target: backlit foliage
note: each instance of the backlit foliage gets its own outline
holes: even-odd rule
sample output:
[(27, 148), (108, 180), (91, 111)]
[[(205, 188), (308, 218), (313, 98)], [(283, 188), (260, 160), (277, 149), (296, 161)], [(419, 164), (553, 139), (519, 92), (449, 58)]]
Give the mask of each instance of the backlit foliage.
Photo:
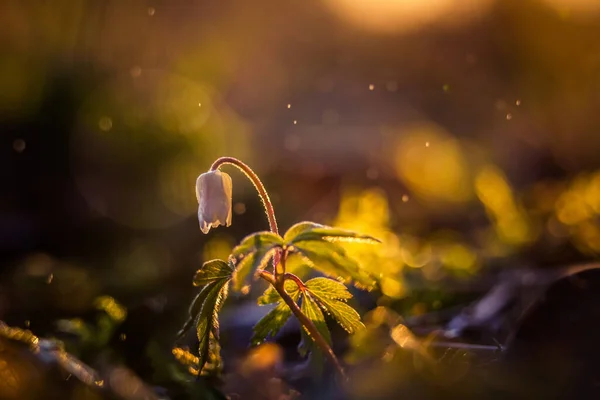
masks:
[(423, 237), (408, 234), (398, 235), (390, 228), (390, 211), (387, 197), (383, 191), (377, 188), (372, 188), (361, 191), (349, 190), (343, 192), (341, 203), (334, 224), (343, 228), (361, 231), (382, 239), (382, 244), (376, 248), (359, 243), (348, 243), (345, 250), (366, 269), (379, 278), (381, 292), (386, 296), (394, 298), (402, 297), (407, 294), (404, 278), (405, 269), (422, 269), (425, 276), (430, 277), (453, 272), (472, 273), (477, 270), (480, 260), (476, 250), (457, 235), (448, 234)]
[[(218, 312), (227, 297), (230, 284), (233, 290), (240, 291), (257, 276), (272, 276), (266, 279), (272, 284), (258, 300), (259, 305), (277, 304), (255, 325), (252, 343), (256, 345), (274, 337), (294, 313), (293, 307), (281, 296), (288, 297), (296, 309), (314, 325), (327, 345), (331, 345), (331, 339), (325, 316), (329, 316), (351, 335), (364, 328), (357, 311), (345, 302), (353, 296), (340, 280), (365, 288), (376, 288), (378, 279), (347, 255), (344, 244), (348, 242), (373, 244), (380, 242), (373, 237), (309, 222), (302, 222), (291, 227), (282, 237), (272, 232), (257, 232), (246, 237), (233, 249), (228, 262), (216, 259), (206, 262), (194, 275), (194, 285), (202, 288), (189, 309), (189, 318), (180, 332), (180, 338), (190, 329), (195, 328), (199, 342), (197, 356), (182, 348), (174, 348), (173, 353), (180, 362), (188, 367), (191, 373), (197, 375), (214, 369), (211, 365), (220, 365)], [(286, 273), (285, 265), (289, 255), (294, 255), (311, 268), (337, 280), (321, 277), (302, 282), (298, 277)], [(302, 355), (312, 354), (324, 350), (315, 344), (317, 339), (301, 319), (304, 328), (303, 335), (304, 339), (299, 349)], [(276, 257), (279, 261), (276, 266), (270, 267)]]

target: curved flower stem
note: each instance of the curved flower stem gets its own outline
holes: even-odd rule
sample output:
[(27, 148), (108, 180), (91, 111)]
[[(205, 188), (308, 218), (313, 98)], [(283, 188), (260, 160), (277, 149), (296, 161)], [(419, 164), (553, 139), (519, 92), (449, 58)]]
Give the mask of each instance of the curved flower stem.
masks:
[[(215, 171), (221, 166), (227, 164), (235, 166), (245, 174), (255, 187), (263, 204), (269, 224), (270, 231), (278, 235), (279, 233), (274, 211), (272, 203), (264, 186), (256, 173), (247, 165), (238, 159), (233, 157), (221, 157), (214, 161), (210, 168), (210, 171)], [(280, 253), (276, 251), (273, 257), (273, 268), (275, 273), (276, 266), (279, 264), (280, 257)]]
[(220, 157), (210, 166), (210, 171), (214, 171), (224, 164), (229, 164), (235, 166), (245, 174), (253, 184), (257, 191), (265, 209), (269, 224), (270, 231), (278, 235), (279, 233), (274, 211), (271, 201), (261, 181), (255, 172), (247, 165), (241, 161), (233, 157)]
[[(347, 379), (342, 367), (330, 346), (320, 333), (312, 321), (303, 313), (296, 303), (287, 293), (284, 288), (285, 279), (293, 279), (298, 285), (301, 291), (306, 290), (306, 287), (300, 278), (290, 273), (285, 273), (285, 261), (287, 254), (285, 250), (282, 256), (281, 252), (276, 252), (273, 257), (274, 269), (272, 274), (264, 270), (260, 272), (260, 277), (272, 285), (299, 321), (306, 329), (311, 337), (334, 366), (342, 379)], [(210, 167), (210, 171), (215, 171), (221, 166), (227, 164), (233, 165), (239, 169), (248, 177), (255, 187), (263, 203), (268, 220), (271, 232), (279, 235), (277, 224), (272, 203), (262, 183), (256, 174), (251, 168), (241, 161), (233, 157), (221, 157), (214, 162)], [(281, 260), (281, 271), (276, 270)]]
[[(301, 310), (295, 302), (284, 289), (284, 281), (277, 282), (272, 274), (266, 271), (261, 271), (259, 276), (272, 285), (298, 320), (307, 330), (310, 336), (336, 369), (339, 376), (345, 381), (347, 378), (344, 370), (330, 346), (320, 333), (314, 324)], [(299, 290), (304, 291), (306, 288), (303, 283)], [(292, 274), (286, 274), (285, 276), (291, 278)]]

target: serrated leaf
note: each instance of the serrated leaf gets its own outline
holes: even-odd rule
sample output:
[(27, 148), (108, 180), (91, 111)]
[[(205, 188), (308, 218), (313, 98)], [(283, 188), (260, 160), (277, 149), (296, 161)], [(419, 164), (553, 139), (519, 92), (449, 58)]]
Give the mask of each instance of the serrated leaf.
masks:
[(333, 241), (357, 242), (368, 243), (382, 243), (377, 239), (368, 235), (362, 234), (352, 231), (318, 224), (311, 222), (301, 222), (291, 227), (284, 236), (284, 240), (286, 243), (293, 244), (302, 241), (318, 241), (322, 240)]
[(252, 234), (244, 238), (239, 245), (232, 250), (232, 256), (237, 258), (254, 252), (262, 248), (269, 249), (274, 247), (283, 246), (283, 239), (278, 235), (267, 231)]
[[(281, 329), (285, 324), (292, 314), (292, 312), (272, 286), (260, 297), (264, 300), (259, 300), (259, 304), (267, 304), (274, 303), (273, 299), (277, 299), (278, 305), (263, 317), (253, 328), (254, 334), (251, 340), (253, 345), (259, 344), (263, 342), (269, 337), (273, 338)], [(292, 281), (286, 281), (284, 287), (289, 296), (297, 303), (301, 294), (297, 285)]]
[(352, 298), (352, 295), (344, 284), (329, 278), (319, 277), (308, 280), (305, 284), (313, 295), (319, 298), (324, 298), (346, 300)]
[(283, 238), (285, 243), (289, 243), (300, 234), (304, 233), (313, 229), (322, 227), (324, 225), (317, 224), (313, 222), (305, 221), (295, 224), (286, 231)]
[(381, 244), (380, 240), (369, 235), (363, 234), (348, 230), (332, 227), (324, 226), (321, 228), (316, 228), (297, 237), (296, 241), (309, 240), (317, 240), (324, 239), (330, 241), (354, 242), (376, 244)]
[(178, 333), (176, 337), (180, 338), (191, 328), (196, 320), (207, 297), (211, 292), (214, 287), (220, 283), (218, 281), (214, 281), (209, 284), (203, 287), (193, 300), (189, 308), (188, 313), (189, 316), (188, 319)]
[(197, 335), (199, 342), (198, 352), (199, 364), (199, 368), (201, 371), (209, 358), (209, 351), (212, 342), (218, 340), (219, 336), (219, 332), (218, 313), (223, 303), (227, 296), (227, 289), (228, 279), (224, 279), (215, 282), (215, 285), (211, 287), (202, 305), (196, 321)]
[(371, 288), (377, 284), (375, 278), (359, 266), (355, 261), (348, 257), (344, 249), (339, 244), (323, 241), (303, 241), (295, 243), (293, 248), (301, 254), (302, 254), (309, 265), (325, 274), (335, 278), (340, 278), (345, 282), (352, 281), (359, 286)]
[(265, 315), (253, 328), (254, 333), (251, 340), (252, 345), (256, 345), (262, 343), (268, 338), (273, 338), (281, 329), (292, 315), (291, 311), (285, 303), (280, 303)]
[[(273, 286), (269, 286), (261, 296), (257, 300), (257, 305), (266, 305), (275, 303), (283, 301), (282, 299)], [(299, 289), (296, 283), (292, 280), (286, 280), (284, 284), (284, 288), (287, 293), (293, 298), (299, 298)]]
[(205, 262), (200, 269), (196, 272), (194, 276), (193, 281), (194, 286), (203, 286), (208, 284), (216, 280), (223, 279), (228, 279), (232, 277), (233, 270), (229, 264), (222, 260), (216, 259)]
[(361, 321), (360, 316), (356, 310), (344, 302), (342, 301), (325, 296), (319, 295), (311, 291), (311, 294), (319, 303), (331, 317), (333, 317), (340, 326), (350, 334), (353, 334), (358, 331), (365, 328), (364, 324)]
[[(302, 299), (301, 311), (306, 317), (312, 321), (321, 335), (326, 340), (329, 345), (331, 345), (331, 338), (329, 330), (326, 323), (325, 318), (319, 306), (315, 301), (311, 295), (305, 292)], [(311, 335), (305, 327), (304, 328), (309, 335)]]
[(211, 333), (209, 344), (207, 360), (204, 367), (201, 372), (202, 375), (219, 375), (222, 370), (222, 361), (220, 352), (221, 348), (218, 339)]
[(249, 275), (251, 271), (255, 271), (258, 269), (264, 269), (271, 258), (272, 258), (275, 248), (271, 247), (269, 248), (259, 248), (255, 251), (246, 255), (238, 264), (236, 269), (233, 274), (233, 284), (232, 286), (235, 291), (240, 291), (245, 284), (247, 276)]
[(214, 308), (213, 315), (213, 323), (212, 330), (217, 340), (219, 340), (219, 327), (218, 314), (221, 310), (226, 299), (227, 299), (229, 292), (229, 288), (228, 281), (225, 281), (220, 292)]
[[(322, 375), (323, 365), (325, 364), (324, 355), (321, 350), (316, 344), (312, 337), (306, 328), (302, 328), (302, 339), (298, 346), (299, 354), (303, 357), (310, 353), (309, 360), (310, 369), (318, 376)], [(319, 332), (331, 347), (331, 338), (329, 330), (326, 324), (324, 315), (316, 302), (310, 295), (305, 292), (303, 296), (301, 310), (314, 324)]]

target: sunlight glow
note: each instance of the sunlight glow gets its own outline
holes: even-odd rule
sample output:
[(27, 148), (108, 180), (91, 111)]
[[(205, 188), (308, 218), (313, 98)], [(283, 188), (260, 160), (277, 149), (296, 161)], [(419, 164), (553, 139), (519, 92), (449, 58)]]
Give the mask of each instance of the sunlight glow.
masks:
[(600, 2), (596, 0), (543, 0), (547, 5), (553, 8), (561, 14), (568, 17), (571, 13), (575, 13), (579, 16), (586, 16), (586, 14), (593, 13), (600, 11)]
[(495, 225), (496, 232), (501, 239), (507, 243), (516, 245), (529, 242), (535, 238), (535, 234), (527, 217), (521, 206), (517, 204), (511, 188), (502, 172), (494, 166), (488, 165), (481, 170), (477, 175), (475, 180), (475, 184), (477, 195), (486, 208)]
[[(413, 125), (402, 131), (402, 136), (397, 145), (395, 157), (396, 171), (398, 176), (410, 189), (424, 198), (431, 200), (438, 200), (453, 202), (462, 202), (468, 200), (471, 195), (471, 185), (467, 162), (462, 147), (458, 141), (440, 127), (427, 123)], [(435, 146), (423, 146), (423, 143), (436, 143)]]
[[(556, 218), (572, 236), (573, 243), (583, 251), (590, 252), (595, 254), (600, 253), (600, 228), (598, 225), (597, 220), (600, 213), (600, 172), (596, 172), (590, 176), (589, 174), (582, 174), (575, 179), (557, 199), (555, 205), (555, 214)], [(555, 230), (560, 233), (560, 228)]]
[(375, 275), (381, 277), (381, 289), (384, 295), (394, 298), (399, 298), (405, 295), (406, 290), (399, 274), (403, 267), (402, 256), (402, 251), (399, 238), (389, 227), (390, 214), (387, 197), (384, 192), (376, 188), (371, 188), (358, 193), (348, 189), (343, 195), (337, 217), (332, 225), (365, 233), (381, 239), (382, 243), (376, 247), (368, 244), (360, 243), (347, 243), (344, 247), (353, 259), (358, 260)]
[(490, 0), (464, 0), (460, 1), (450, 0), (374, 0), (370, 1), (354, 0), (324, 0), (334, 13), (348, 22), (367, 30), (379, 32), (403, 32), (413, 30), (432, 23), (451, 23), (462, 22), (480, 14), (485, 11), (491, 2)]

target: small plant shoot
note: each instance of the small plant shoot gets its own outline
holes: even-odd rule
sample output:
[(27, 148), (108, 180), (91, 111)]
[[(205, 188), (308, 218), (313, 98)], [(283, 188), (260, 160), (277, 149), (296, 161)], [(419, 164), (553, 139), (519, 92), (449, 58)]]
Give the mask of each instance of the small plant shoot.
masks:
[[(293, 315), (302, 326), (302, 341), (298, 349), (303, 357), (311, 352), (316, 360), (323, 356), (336, 368), (340, 377), (345, 377), (343, 368), (331, 348), (331, 336), (326, 323), (325, 314), (329, 316), (351, 335), (364, 327), (358, 312), (346, 303), (352, 296), (344, 284), (352, 284), (359, 288), (369, 290), (375, 288), (377, 282), (375, 277), (347, 255), (342, 243), (350, 241), (354, 242), (379, 243), (375, 238), (350, 231), (308, 222), (297, 223), (281, 236), (279, 232), (272, 204), (260, 179), (248, 166), (235, 158), (223, 157), (215, 161), (209, 171), (199, 176), (196, 183), (196, 194), (199, 205), (198, 214), (200, 229), (205, 234), (219, 225), (230, 226), (232, 213), (232, 185), (230, 176), (218, 168), (228, 164), (237, 167), (252, 181), (263, 203), (271, 231), (256, 232), (247, 236), (235, 247), (227, 260), (207, 260), (194, 276), (193, 284), (201, 289), (190, 306), (188, 319), (179, 334), (183, 335), (191, 329), (195, 329), (199, 340), (198, 357), (194, 357), (195, 369), (200, 373), (216, 364), (220, 365), (219, 352), (219, 329), (218, 314), (230, 290), (239, 292), (260, 278), (270, 285), (258, 299), (258, 305), (276, 305), (254, 327), (253, 346), (275, 337), (284, 325)], [(294, 273), (299, 266), (309, 267), (325, 275), (305, 281)]]

